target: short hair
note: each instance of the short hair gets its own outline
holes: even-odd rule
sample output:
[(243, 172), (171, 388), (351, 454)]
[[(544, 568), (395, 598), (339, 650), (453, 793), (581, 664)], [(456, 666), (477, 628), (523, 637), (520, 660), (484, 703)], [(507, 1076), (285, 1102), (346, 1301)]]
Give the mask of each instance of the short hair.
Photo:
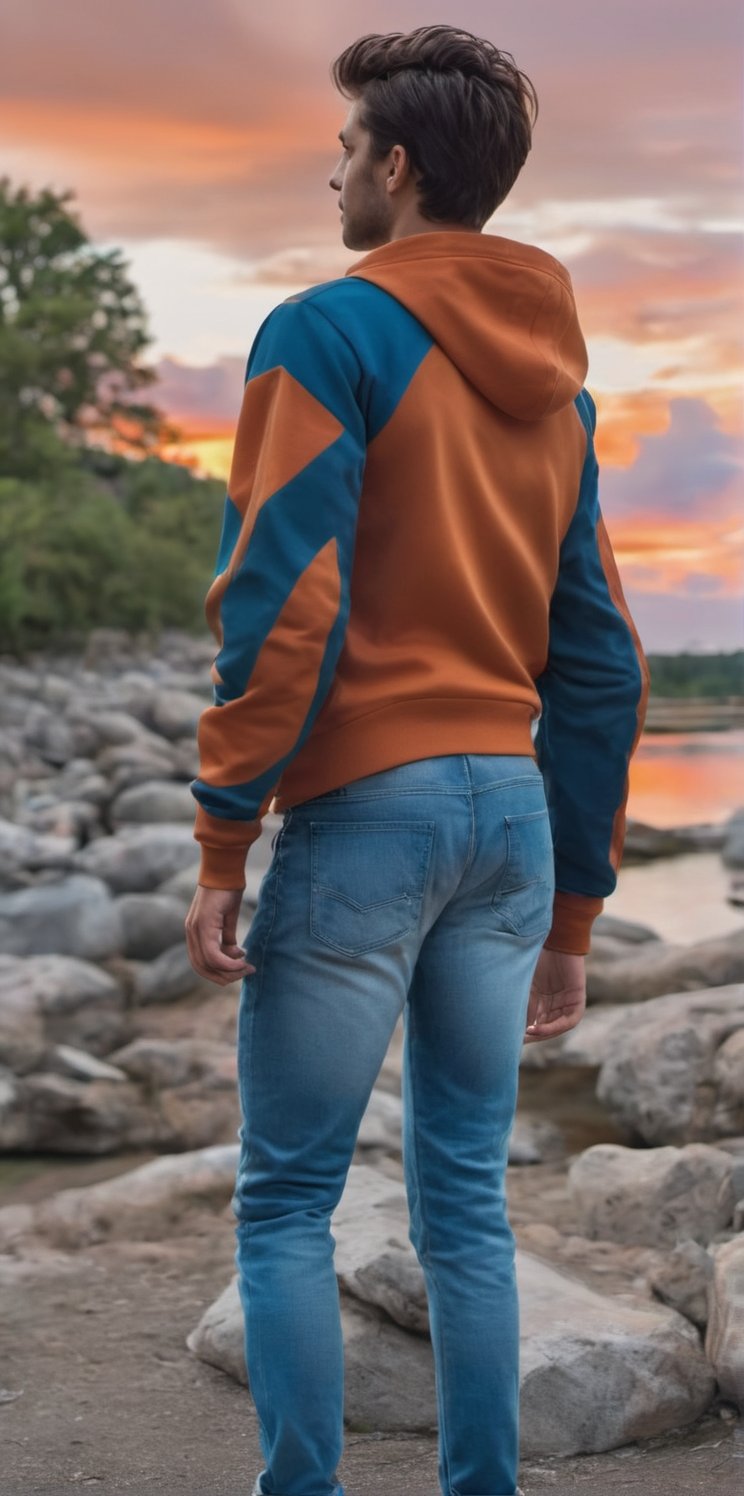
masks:
[(511, 53), (499, 50), (493, 43), (456, 27), (442, 24), (419, 27), (408, 33), (367, 34), (350, 45), (331, 63), (331, 78), (342, 95), (360, 99), (359, 124), (370, 133), (373, 156), (383, 158), (396, 143), (405, 147), (417, 175), (421, 212), (429, 219), (457, 222), (480, 229), (510, 191), (530, 151), (539, 102), (532, 82), (516, 65)]

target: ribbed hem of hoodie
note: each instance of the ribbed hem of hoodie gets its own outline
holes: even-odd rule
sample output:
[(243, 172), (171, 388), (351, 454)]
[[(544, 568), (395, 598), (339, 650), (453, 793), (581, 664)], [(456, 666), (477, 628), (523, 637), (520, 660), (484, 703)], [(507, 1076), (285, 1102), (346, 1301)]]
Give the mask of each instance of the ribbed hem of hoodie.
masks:
[(590, 949), (591, 931), (594, 920), (602, 911), (604, 904), (603, 898), (556, 891), (554, 897), (552, 926), (544, 943), (546, 949), (572, 954), (587, 954)]
[(482, 698), (443, 698), (435, 697), (394, 703), (311, 736), (282, 776), (270, 808), (280, 814), (291, 807), (358, 779), (418, 759), (461, 753), (517, 755), (537, 759), (530, 728), (536, 710), (530, 703)]

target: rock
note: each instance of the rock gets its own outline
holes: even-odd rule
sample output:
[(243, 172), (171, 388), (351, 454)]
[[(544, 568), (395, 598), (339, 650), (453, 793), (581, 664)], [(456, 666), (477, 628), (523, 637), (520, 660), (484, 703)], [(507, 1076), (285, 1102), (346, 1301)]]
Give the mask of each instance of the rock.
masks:
[(577, 1067), (590, 1069), (600, 1067), (612, 1051), (615, 1036), (626, 1031), (635, 1014), (635, 1007), (621, 1004), (601, 1004), (587, 1008), (576, 1026), (565, 1033), (537, 1043), (524, 1043), (520, 1061), (522, 1068), (543, 1069), (553, 1066)]
[(366, 1165), (351, 1165), (343, 1194), (334, 1214), (332, 1228), (336, 1244), (334, 1262), (339, 1283), (347, 1293), (385, 1310), (389, 1317), (404, 1328), (424, 1333), (428, 1332), (428, 1310), (423, 1276), (409, 1240), (409, 1219), (405, 1187)]
[(127, 958), (146, 961), (153, 960), (169, 948), (185, 941), (184, 911), (180, 900), (155, 893), (143, 894), (125, 894), (116, 899), (115, 905), (121, 921), (123, 936), (123, 953)]
[(676, 1246), (685, 1239), (707, 1244), (732, 1221), (734, 1202), (731, 1156), (708, 1145), (693, 1143), (681, 1148), (634, 1149), (615, 1144), (597, 1144), (583, 1151), (569, 1166), (568, 1187), (578, 1213), (582, 1233), (587, 1237), (657, 1246)]
[(668, 1252), (663, 1260), (648, 1276), (649, 1286), (660, 1299), (678, 1311), (700, 1328), (705, 1328), (708, 1316), (708, 1297), (713, 1275), (713, 1254), (698, 1242), (690, 1239), (681, 1241)]
[(565, 1144), (561, 1131), (550, 1119), (516, 1114), (509, 1141), (508, 1161), (509, 1165), (527, 1165), (561, 1157), (565, 1154)]
[(375, 1086), (371, 1093), (368, 1104), (363, 1116), (357, 1139), (357, 1148), (365, 1153), (376, 1152), (400, 1157), (402, 1152), (401, 1132), (402, 1128), (402, 1102), (400, 1097), (391, 1094)]
[(644, 945), (651, 941), (657, 941), (661, 938), (652, 928), (641, 923), (631, 921), (606, 913), (602, 913), (597, 917), (592, 927), (592, 942), (597, 935), (621, 941), (626, 945)]
[(723, 833), (721, 826), (711, 823), (702, 823), (671, 828), (667, 827), (658, 828), (636, 820), (629, 819), (627, 825), (623, 861), (628, 864), (646, 861), (653, 858), (672, 856), (690, 851), (716, 849), (722, 845)]
[(735, 1132), (744, 1120), (744, 1025), (728, 1036), (717, 1050), (713, 1064), (713, 1077), (717, 1093), (714, 1121), (717, 1130), (724, 1132)]
[(729, 819), (724, 828), (724, 840), (721, 854), (724, 864), (728, 867), (737, 869), (744, 868), (744, 809), (735, 812)]
[(72, 957), (45, 955), (20, 959), (0, 955), (0, 1007), (1, 1023), (0, 1060), (23, 1074), (39, 1065), (48, 1046), (64, 1042), (101, 1057), (128, 1036), (129, 1022), (122, 990), (114, 977), (92, 964)]
[(221, 1084), (227, 1089), (233, 1089), (237, 1082), (237, 1058), (234, 1046), (214, 1041), (195, 1039), (169, 1040), (140, 1037), (108, 1056), (109, 1065), (150, 1088), (164, 1088), (180, 1086), (195, 1080), (207, 1079), (213, 1084)]
[[(744, 1134), (744, 1108), (737, 1116), (729, 1091), (719, 1100), (716, 1066), (717, 1052), (730, 1035), (744, 1027), (744, 985), (738, 984), (664, 996), (628, 1008), (626, 1026), (615, 1031), (611, 1048), (602, 1065), (597, 1082), (597, 1097), (629, 1135), (651, 1144), (682, 1144), (697, 1140), (713, 1142), (723, 1133)], [(727, 1085), (728, 1067), (724, 1064), (718, 1078)]]
[(150, 824), (155, 823), (183, 823), (193, 826), (196, 809), (196, 802), (188, 785), (167, 781), (149, 781), (131, 786), (120, 793), (110, 807), (111, 824), (115, 827), (128, 823)]
[(139, 1005), (175, 1001), (204, 986), (208, 979), (199, 976), (192, 967), (183, 935), (179, 943), (167, 948), (156, 960), (145, 963), (133, 963), (133, 988), (135, 1000)]
[(691, 945), (671, 945), (661, 941), (648, 944), (632, 954), (618, 956), (611, 962), (594, 958), (590, 952), (586, 962), (587, 998), (590, 1002), (632, 1002), (667, 994), (726, 985), (744, 980), (744, 928), (725, 935)]
[(167, 779), (176, 771), (175, 757), (168, 743), (153, 737), (152, 741), (134, 740), (121, 746), (111, 746), (102, 750), (97, 757), (97, 767), (107, 780), (111, 798), (129, 786), (149, 781)]
[(73, 873), (55, 882), (38, 883), (21, 890), (0, 894), (0, 953), (17, 956), (54, 954), (75, 957), (88, 961), (101, 961), (122, 951), (124, 936), (121, 917), (105, 883), (96, 877)]
[(209, 1146), (190, 1152), (160, 1157), (101, 1183), (58, 1191), (49, 1199), (33, 1204), (22, 1220), (12, 1214), (16, 1207), (0, 1208), (0, 1246), (5, 1247), (17, 1239), (20, 1224), (23, 1236), (37, 1238), (68, 1251), (108, 1240), (160, 1240), (172, 1233), (186, 1213), (196, 1206), (219, 1213), (229, 1207), (239, 1155), (239, 1144)]
[(62, 766), (78, 752), (78, 743), (71, 724), (64, 718), (41, 703), (37, 701), (29, 706), (23, 727), (23, 735), (25, 744), (37, 753), (46, 763)]
[(6, 820), (0, 820), (0, 856), (5, 871), (9, 867), (35, 871), (47, 868), (65, 868), (69, 866), (77, 849), (77, 842), (73, 836), (40, 835), (32, 828)]
[(521, 1375), (520, 1398), (523, 1454), (528, 1457), (598, 1452), (678, 1428), (697, 1419), (710, 1404), (715, 1393), (715, 1378), (701, 1351), (697, 1329), (672, 1309), (638, 1299), (609, 1298), (527, 1254), (516, 1254), (521, 1308)]
[(46, 1057), (46, 1071), (71, 1076), (79, 1080), (103, 1080), (126, 1081), (126, 1074), (114, 1066), (72, 1046), (59, 1044), (52, 1047)]
[[(520, 1304), (521, 1452), (524, 1457), (601, 1451), (682, 1426), (700, 1416), (715, 1395), (715, 1377), (701, 1350), (697, 1330), (675, 1311), (649, 1300), (608, 1298), (524, 1252), (516, 1251)], [(358, 1298), (360, 1275), (371, 1261), (384, 1264), (391, 1254), (408, 1255), (411, 1280), (418, 1281), (420, 1298), (423, 1279), (410, 1243), (405, 1247), (405, 1188), (363, 1166), (351, 1165), (344, 1194), (330, 1222), (342, 1271), (358, 1291), (351, 1297), (340, 1283), (345, 1360), (345, 1420), (349, 1426), (387, 1432), (433, 1430), (437, 1422), (432, 1349), (428, 1335), (406, 1331), (379, 1308)], [(243, 1317), (236, 1276), (186, 1340), (193, 1353), (246, 1383)], [(365, 1219), (353, 1222), (361, 1204)], [(371, 1229), (375, 1243), (364, 1247)]]
[(151, 698), (149, 705), (149, 720), (154, 731), (168, 739), (175, 739), (195, 735), (199, 719), (205, 707), (211, 704), (211, 693), (208, 679), (205, 683), (205, 694), (203, 698), (190, 692), (168, 689), (160, 691)]
[(744, 1414), (744, 1336), (741, 1331), (744, 1320), (744, 1236), (740, 1235), (716, 1248), (713, 1263), (713, 1279), (710, 1291), (710, 1309), (705, 1344), (705, 1352), (716, 1374), (721, 1395), (731, 1400)]
[(74, 862), (81, 870), (101, 878), (117, 893), (143, 892), (154, 889), (170, 876), (193, 863), (195, 843), (191, 829), (187, 826), (163, 824), (155, 826), (128, 828), (99, 839), (77, 853)]

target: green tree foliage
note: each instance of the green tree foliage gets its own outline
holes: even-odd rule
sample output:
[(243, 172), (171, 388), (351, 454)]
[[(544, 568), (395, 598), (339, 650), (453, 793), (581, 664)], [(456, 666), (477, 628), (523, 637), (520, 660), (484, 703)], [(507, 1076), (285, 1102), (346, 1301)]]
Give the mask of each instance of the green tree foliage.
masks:
[(70, 205), (73, 194), (45, 189), (33, 194), (28, 187), (13, 188), (7, 177), (0, 178), (0, 476), (36, 478), (57, 468), (60, 438), (70, 443), (83, 440), (85, 431), (118, 432), (120, 439), (146, 451), (162, 438), (163, 419), (154, 407), (136, 398), (137, 392), (155, 380), (155, 371), (138, 363), (147, 342), (146, 313), (118, 249), (102, 252), (91, 244)]
[(139, 462), (103, 453), (99, 459), (61, 468), (54, 483), (0, 478), (0, 649), (20, 654), (38, 648), (60, 648), (83, 641), (92, 627), (121, 627), (137, 632), (173, 627), (204, 632), (204, 599), (212, 577), (221, 521), (224, 485), (216, 480), (198, 480), (183, 469), (151, 457)]
[(659, 698), (696, 698), (724, 699), (744, 695), (744, 649), (734, 651), (705, 654), (682, 652), (674, 655), (648, 654), (653, 694)]
[(159, 460), (152, 448), (179, 435), (139, 393), (157, 374), (139, 362), (148, 341), (145, 311), (118, 250), (103, 253), (91, 245), (70, 204), (72, 193), (13, 188), (6, 177), (0, 180), (0, 652), (60, 647), (82, 642), (91, 627), (116, 626), (139, 632), (174, 627), (204, 631), (204, 598), (212, 577), (223, 507), (224, 485), (216, 480), (197, 479), (182, 467)]

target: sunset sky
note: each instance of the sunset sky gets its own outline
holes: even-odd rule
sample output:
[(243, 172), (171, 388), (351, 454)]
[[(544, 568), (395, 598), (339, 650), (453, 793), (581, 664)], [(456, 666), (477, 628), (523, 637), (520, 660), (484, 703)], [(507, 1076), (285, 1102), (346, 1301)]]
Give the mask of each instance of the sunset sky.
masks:
[(446, 21), (487, 37), (512, 55), (537, 87), (540, 109), (527, 165), (486, 231), (541, 245), (569, 268), (589, 351), (587, 386), (597, 401), (601, 502), (631, 608), (646, 649), (733, 648), (741, 645), (744, 270), (741, 76), (744, 30), (736, 0), (627, 0), (612, 6), (584, 0), (460, 0), (455, 7), (389, 0), (280, 0), (260, 5), (244, 0), (135, 0), (115, 9), (90, 0), (4, 0), (0, 9), (0, 171), (16, 183), (73, 189), (84, 228), (102, 248), (121, 247), (148, 309), (153, 340), (148, 356), (161, 376), (149, 397), (180, 425), (203, 468), (226, 475), (250, 342), (266, 312), (291, 292), (342, 273), (358, 257), (341, 244), (336, 195), (327, 184), (340, 150), (336, 137), (350, 105), (330, 84), (329, 62), (357, 36)]

